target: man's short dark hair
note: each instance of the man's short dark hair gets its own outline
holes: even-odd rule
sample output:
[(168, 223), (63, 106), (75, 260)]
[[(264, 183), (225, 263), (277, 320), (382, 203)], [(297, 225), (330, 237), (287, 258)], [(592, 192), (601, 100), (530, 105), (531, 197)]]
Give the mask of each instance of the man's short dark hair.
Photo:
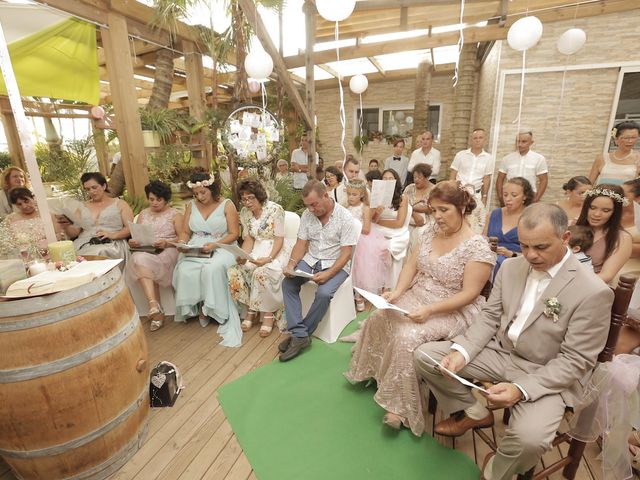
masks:
[(318, 180), (312, 179), (307, 182), (304, 186), (302, 190), (302, 194), (303, 198), (308, 196), (312, 192), (316, 192), (319, 196), (323, 196), (327, 192), (326, 187), (324, 183)]

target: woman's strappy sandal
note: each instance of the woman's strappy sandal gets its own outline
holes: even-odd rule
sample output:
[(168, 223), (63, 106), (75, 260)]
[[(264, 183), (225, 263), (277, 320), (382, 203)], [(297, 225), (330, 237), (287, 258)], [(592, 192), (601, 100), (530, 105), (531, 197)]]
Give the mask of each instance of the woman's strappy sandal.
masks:
[[(263, 323), (260, 328), (259, 332), (259, 336), (263, 338), (268, 337), (271, 333), (273, 329), (273, 325), (275, 320), (275, 317), (273, 313), (268, 313), (263, 315)], [(266, 321), (270, 321), (271, 325), (265, 325), (264, 322)]]
[(158, 301), (153, 300), (149, 302), (149, 307), (148, 316), (150, 320), (150, 331), (156, 331), (163, 326), (165, 317), (163, 309)]
[(245, 332), (249, 331), (253, 325), (255, 319), (257, 315), (257, 311), (249, 310), (246, 316), (245, 320), (242, 321), (241, 325), (241, 329), (244, 333)]

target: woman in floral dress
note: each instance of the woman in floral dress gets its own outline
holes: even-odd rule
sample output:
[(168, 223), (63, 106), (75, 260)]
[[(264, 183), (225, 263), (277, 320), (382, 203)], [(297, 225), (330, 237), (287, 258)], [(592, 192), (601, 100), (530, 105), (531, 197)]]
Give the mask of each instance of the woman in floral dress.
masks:
[(489, 278), (495, 262), (495, 256), (482, 236), (473, 232), (466, 218), (475, 207), (476, 203), (472, 193), (462, 188), (458, 181), (439, 182), (433, 189), (428, 200), (435, 222), (428, 225), (419, 245), (404, 266), (395, 289), (383, 295), (388, 301), (409, 312), (407, 316), (395, 310), (378, 310), (370, 316), (355, 347), (349, 370), (345, 375), (350, 382), (357, 382), (373, 379), (378, 383), (374, 400), (387, 411), (382, 422), (397, 430), (403, 424), (418, 436), (424, 432), (424, 418), (418, 380), (413, 364), (413, 351), (426, 342), (451, 338), (463, 332), (479, 314), (485, 300), (479, 294)]
[(283, 303), (281, 287), (284, 266), (288, 260), (292, 245), (284, 239), (284, 211), (281, 206), (268, 200), (265, 189), (259, 181), (252, 179), (246, 179), (239, 185), (238, 190), (243, 206), (240, 212), (240, 220), (243, 232), (243, 240), (242, 249), (255, 259), (248, 261), (238, 258), (238, 264), (229, 268), (228, 273), (231, 294), (236, 302), (244, 305), (248, 308), (248, 312), (241, 326), (243, 331), (249, 330), (259, 315), (261, 315), (262, 325), (259, 331), (260, 337), (266, 337), (271, 333), (276, 317), (281, 311)]

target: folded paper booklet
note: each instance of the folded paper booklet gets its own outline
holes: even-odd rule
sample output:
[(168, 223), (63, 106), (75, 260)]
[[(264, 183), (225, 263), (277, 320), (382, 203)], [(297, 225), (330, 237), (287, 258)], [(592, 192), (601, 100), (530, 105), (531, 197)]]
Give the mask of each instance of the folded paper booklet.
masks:
[(375, 307), (378, 309), (389, 309), (396, 310), (402, 313), (406, 314), (410, 313), (408, 311), (388, 302), (386, 299), (379, 295), (354, 287), (354, 291), (355, 290), (363, 297), (367, 300)]
[(36, 296), (58, 292), (77, 287), (90, 282), (103, 275), (122, 262), (122, 259), (109, 260), (85, 261), (66, 271), (47, 271), (26, 279), (15, 282), (8, 288), (4, 298), (16, 298)]
[(133, 240), (138, 242), (143, 246), (151, 246), (155, 241), (155, 233), (152, 226), (147, 224), (139, 224), (132, 222), (128, 222), (131, 235)]
[(183, 254), (187, 257), (210, 258), (213, 256), (214, 251), (208, 252), (202, 252), (202, 246), (198, 245), (199, 246), (184, 243), (180, 242), (167, 242), (179, 249), (189, 250)]

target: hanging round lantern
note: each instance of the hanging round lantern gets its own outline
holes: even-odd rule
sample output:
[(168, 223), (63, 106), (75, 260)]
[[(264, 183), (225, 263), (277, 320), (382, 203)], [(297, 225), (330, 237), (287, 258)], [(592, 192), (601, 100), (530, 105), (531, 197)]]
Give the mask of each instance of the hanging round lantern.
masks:
[(543, 26), (540, 20), (534, 16), (528, 16), (518, 20), (509, 28), (507, 40), (508, 43), (511, 48), (518, 51), (524, 51), (536, 45), (542, 36), (543, 30)]
[(104, 109), (100, 106), (92, 106), (90, 110), (90, 114), (92, 118), (96, 120), (100, 120), (104, 118), (105, 114), (105, 113)]
[(328, 21), (335, 22), (344, 20), (350, 16), (354, 9), (356, 1), (354, 0), (316, 0), (316, 6), (319, 14)]
[(244, 62), (245, 71), (247, 72), (248, 76), (260, 82), (265, 81), (273, 71), (273, 62), (270, 56), (265, 51), (260, 50), (248, 52)]
[(579, 28), (572, 28), (563, 33), (558, 40), (557, 44), (557, 48), (560, 53), (567, 55), (572, 55), (581, 49), (584, 45), (586, 41), (586, 32)]
[(256, 93), (260, 91), (260, 83), (251, 77), (249, 80), (248, 78), (248, 88), (251, 93)]
[(367, 89), (368, 85), (368, 81), (366, 75), (358, 74), (350, 78), (349, 87), (351, 91), (355, 94), (362, 94)]
[(405, 114), (403, 111), (399, 111), (395, 113), (395, 119), (399, 122), (403, 122), (405, 119)]

